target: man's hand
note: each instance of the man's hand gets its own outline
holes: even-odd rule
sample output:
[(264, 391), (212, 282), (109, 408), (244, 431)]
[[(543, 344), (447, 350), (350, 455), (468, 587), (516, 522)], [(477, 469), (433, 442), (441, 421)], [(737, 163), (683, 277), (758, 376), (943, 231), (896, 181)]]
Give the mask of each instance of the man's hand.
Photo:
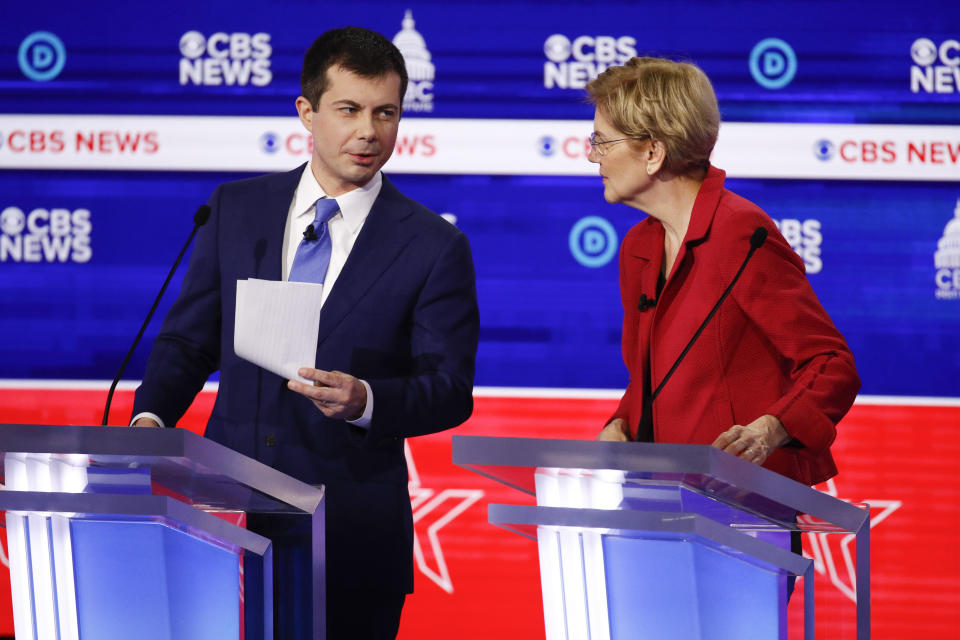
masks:
[(298, 375), (313, 381), (313, 385), (293, 380), (288, 381), (288, 388), (312, 400), (315, 405), (326, 417), (351, 421), (359, 419), (363, 415), (367, 402), (366, 389), (359, 379), (339, 371), (326, 371), (310, 368), (302, 368), (298, 370)]
[(616, 418), (603, 428), (597, 437), (597, 441), (604, 441), (625, 442), (629, 441), (628, 430), (628, 425), (626, 421), (620, 418)]
[(150, 427), (159, 428), (160, 426), (157, 422), (150, 418), (146, 417), (141, 417), (132, 424), (133, 427)]
[(762, 464), (773, 451), (788, 441), (790, 437), (780, 421), (772, 415), (766, 414), (746, 425), (735, 425), (717, 438), (712, 445), (722, 450), (757, 464)]

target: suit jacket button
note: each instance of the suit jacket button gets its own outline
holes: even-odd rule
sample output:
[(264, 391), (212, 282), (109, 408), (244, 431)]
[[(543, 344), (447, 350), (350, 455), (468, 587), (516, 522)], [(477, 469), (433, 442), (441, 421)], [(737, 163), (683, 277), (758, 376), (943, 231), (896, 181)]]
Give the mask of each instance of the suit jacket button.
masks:
[(276, 440), (275, 436), (271, 434), (266, 436), (265, 441), (266, 446), (271, 447), (275, 446), (276, 444)]

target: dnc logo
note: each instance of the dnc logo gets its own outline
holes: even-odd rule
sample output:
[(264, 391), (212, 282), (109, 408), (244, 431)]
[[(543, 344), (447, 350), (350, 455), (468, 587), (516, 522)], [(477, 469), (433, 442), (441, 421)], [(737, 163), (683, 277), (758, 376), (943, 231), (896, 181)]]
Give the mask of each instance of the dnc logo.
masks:
[(785, 87), (793, 80), (797, 70), (797, 59), (794, 51), (789, 44), (779, 38), (768, 38), (761, 41), (752, 49), (749, 60), (749, 67), (751, 74), (756, 82), (765, 88), (775, 90)]
[(55, 34), (45, 31), (38, 31), (27, 36), (20, 45), (18, 52), (18, 63), (21, 70), (28, 78), (34, 81), (48, 81), (57, 77), (64, 67), (66, 60), (66, 52), (63, 43)]
[(814, 145), (814, 156), (821, 161), (826, 162), (832, 159), (835, 154), (835, 146), (829, 139), (820, 139)]
[(547, 135), (538, 139), (537, 144), (538, 153), (545, 157), (550, 157), (555, 154), (557, 146), (556, 140), (551, 136)]
[(599, 268), (609, 263), (616, 253), (618, 246), (618, 239), (615, 229), (606, 219), (598, 216), (587, 216), (576, 222), (569, 233), (569, 248), (575, 259), (583, 266), (593, 268)]
[(272, 154), (277, 152), (281, 147), (281, 140), (279, 135), (273, 132), (266, 132), (261, 136), (259, 141), (261, 149), (263, 152)]

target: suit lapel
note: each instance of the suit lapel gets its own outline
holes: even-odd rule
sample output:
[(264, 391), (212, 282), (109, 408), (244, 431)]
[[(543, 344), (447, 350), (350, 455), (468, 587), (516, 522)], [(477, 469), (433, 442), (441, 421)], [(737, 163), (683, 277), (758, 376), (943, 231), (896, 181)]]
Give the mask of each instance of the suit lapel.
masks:
[(642, 293), (649, 300), (655, 300), (657, 296), (657, 283), (660, 266), (663, 260), (663, 243), (664, 231), (662, 226), (650, 216), (640, 224), (655, 226), (655, 232), (643, 234), (642, 241), (633, 245), (629, 254), (629, 262), (627, 268), (638, 274), (638, 289), (632, 293), (634, 298), (633, 304), (637, 304)]
[[(697, 194), (691, 214), (691, 219), (673, 267), (670, 277), (667, 281), (653, 320), (659, 323), (684, 285), (691, 271), (693, 256), (697, 255), (697, 247), (707, 240), (723, 189), (725, 173), (721, 170), (711, 166)], [(684, 328), (684, 322), (667, 323), (658, 334), (658, 338), (662, 338), (659, 345), (668, 345), (674, 351), (656, 350), (657, 344), (651, 344), (651, 365), (654, 360), (654, 354), (658, 354), (655, 376), (663, 376), (667, 373), (663, 366), (670, 366), (696, 332), (699, 325), (706, 316), (705, 311), (702, 318), (695, 318)], [(695, 300), (692, 304), (700, 303), (713, 305), (713, 301)], [(654, 389), (663, 378), (653, 379)], [(665, 337), (668, 330), (672, 336), (669, 340)], [(689, 311), (692, 307), (689, 301), (685, 307)], [(661, 253), (663, 235), (661, 235)]]
[(321, 311), (318, 342), (318, 348), (329, 334), (335, 329), (397, 258), (416, 234), (400, 223), (412, 213), (412, 206), (384, 176), (381, 190), (339, 275)]
[(250, 214), (245, 222), (248, 228), (246, 236), (254, 239), (253, 253), (254, 259), (254, 272), (252, 277), (267, 280), (282, 280), (282, 253), (286, 223), (293, 198), (306, 163), (295, 170), (274, 176), (272, 183), (263, 193), (262, 201), (248, 208)]

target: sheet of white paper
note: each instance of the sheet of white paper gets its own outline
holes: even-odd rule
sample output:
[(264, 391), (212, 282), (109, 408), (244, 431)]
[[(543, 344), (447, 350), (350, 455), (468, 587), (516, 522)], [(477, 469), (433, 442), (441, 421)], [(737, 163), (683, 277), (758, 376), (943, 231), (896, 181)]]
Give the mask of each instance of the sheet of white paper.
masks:
[(237, 281), (234, 349), (238, 356), (286, 379), (304, 380), (296, 372), (301, 366), (315, 367), (319, 320), (323, 286), (315, 283), (274, 281), (250, 279)]

